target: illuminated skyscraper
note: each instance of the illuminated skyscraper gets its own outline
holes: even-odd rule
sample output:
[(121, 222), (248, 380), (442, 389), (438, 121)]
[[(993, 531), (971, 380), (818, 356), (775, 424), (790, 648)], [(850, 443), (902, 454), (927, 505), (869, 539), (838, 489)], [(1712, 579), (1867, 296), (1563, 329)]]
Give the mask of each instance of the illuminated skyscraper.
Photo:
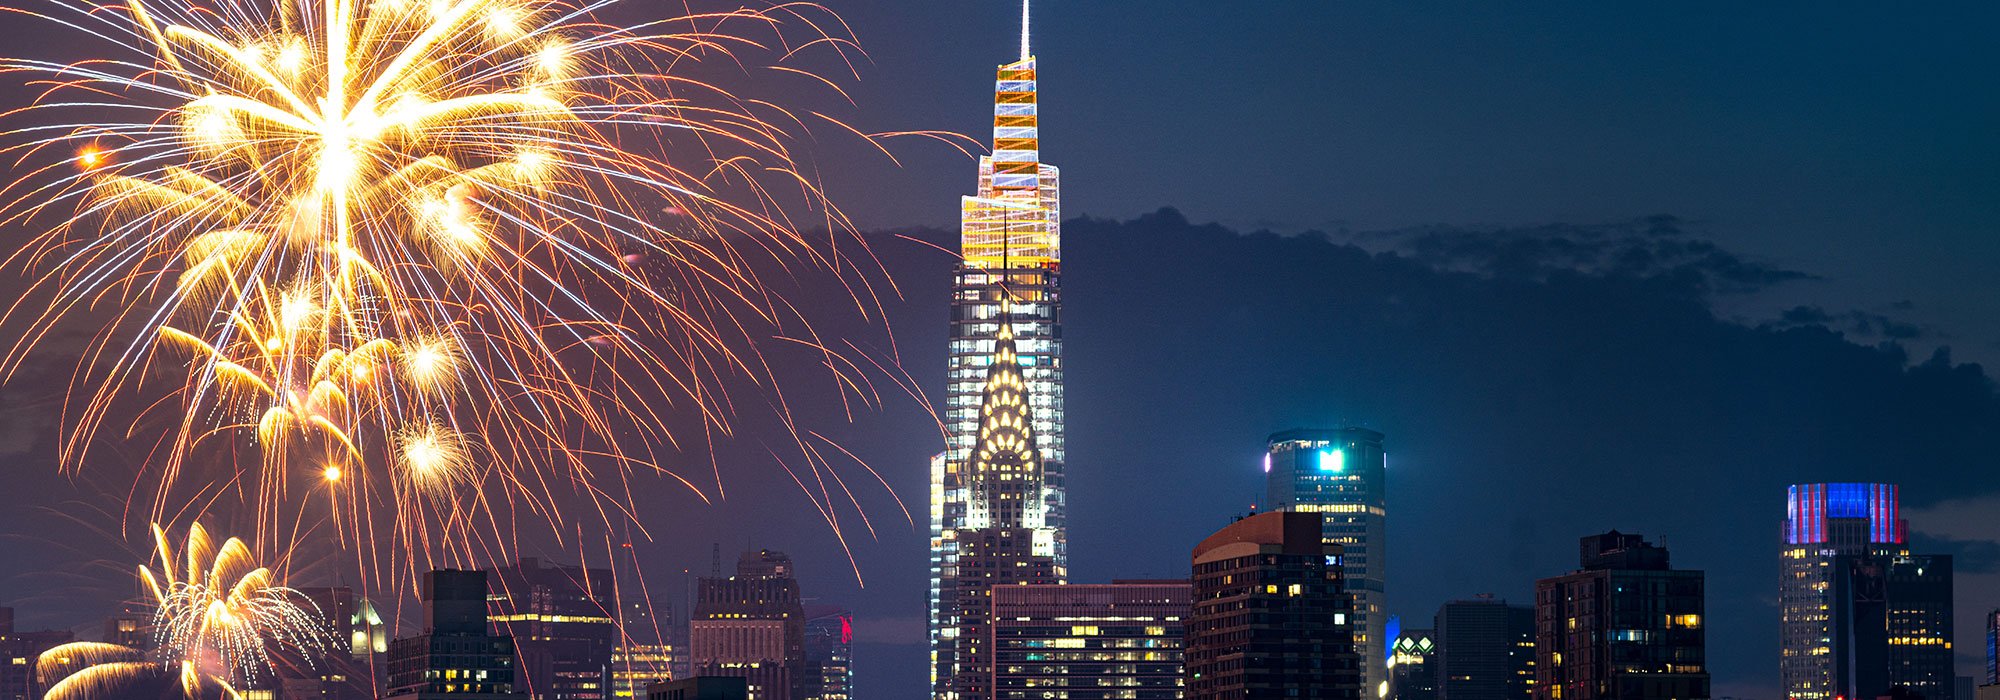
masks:
[(1374, 697), (1386, 689), (1388, 652), (1385, 635), (1386, 612), (1385, 589), (1385, 457), (1382, 434), (1357, 427), (1328, 430), (1295, 429), (1271, 435), (1268, 440), (1266, 503), (1271, 509), (1324, 514), (1324, 536), (1328, 542), (1341, 545), (1344, 555), (1345, 588), (1354, 598), (1355, 647), (1363, 662), (1363, 696)]
[(1913, 555), (1906, 544), (1907, 522), (1901, 518), (1898, 486), (1864, 483), (1797, 484), (1789, 488), (1783, 536), (1781, 596), (1781, 669), (1787, 697), (1793, 700), (1870, 697), (1885, 695), (1891, 686), (1903, 685), (1927, 698), (1950, 698), (1955, 693), (1951, 640), (1951, 557)]
[(618, 629), (611, 655), (612, 698), (644, 700), (651, 685), (674, 679), (673, 670), (687, 651), (674, 632), (677, 627), (673, 606), (668, 595), (649, 586), (641, 572), (635, 550), (629, 540), (620, 544), (614, 588), (617, 607)]
[(1984, 685), (2000, 685), (2000, 609), (1995, 609), (1988, 612), (1986, 616), (1985, 655), (1985, 666)]
[(954, 273), (945, 400), (946, 451), (931, 459), (931, 632), (933, 693), (940, 698), (960, 697), (951, 680), (961, 667), (991, 662), (962, 658), (965, 653), (981, 653), (989, 586), (1008, 583), (1055, 583), (1066, 579), (1063, 398), (1059, 307), (1060, 215), (1057, 168), (1039, 162), (1036, 61), (1029, 51), (1029, 2), (1023, 0), (1020, 59), (999, 67), (995, 89), (992, 156), (980, 158), (977, 193), (962, 200), (961, 261)]
[(700, 578), (691, 620), (690, 647), (694, 676), (728, 676), (746, 678), (750, 700), (804, 700), (816, 681), (809, 683), (806, 677), (804, 606), (790, 556), (769, 549), (743, 553), (737, 563), (736, 575), (725, 578), (717, 575)]
[(1438, 700), (1437, 668), (1438, 664), (1435, 631), (1428, 629), (1403, 629), (1394, 637), (1389, 668), (1390, 686), (1387, 698), (1394, 700)]
[(276, 654), (277, 690), (284, 700), (372, 700), (381, 694), (374, 684), (374, 672), (378, 656), (387, 650), (387, 631), (383, 620), (368, 599), (356, 595), (349, 587), (296, 588), (301, 596), (311, 601), (321, 620), (319, 625), (329, 633), (330, 646), (314, 659), (301, 658), (291, 649)]
[[(629, 594), (621, 593), (619, 634), (611, 656), (612, 672), (612, 697), (617, 698), (645, 698), (648, 686), (673, 679), (671, 669), (678, 656), (685, 652), (673, 643), (672, 629), (675, 624), (672, 606), (662, 597), (649, 596), (641, 589)], [(640, 588), (635, 582), (631, 587)]]
[(516, 649), (513, 637), (489, 633), (487, 576), (484, 571), (434, 570), (424, 576), (421, 593), (426, 621), (421, 635), (396, 639), (387, 647), (388, 700), (528, 700), (527, 692), (517, 689)]

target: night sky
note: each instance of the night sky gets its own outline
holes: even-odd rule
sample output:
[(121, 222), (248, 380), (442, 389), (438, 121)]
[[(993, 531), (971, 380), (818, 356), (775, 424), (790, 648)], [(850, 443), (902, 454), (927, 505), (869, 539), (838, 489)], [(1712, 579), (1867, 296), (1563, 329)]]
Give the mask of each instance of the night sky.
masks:
[[(1960, 673), (1975, 671), (1979, 613), (2000, 601), (2000, 393), (1978, 363), (2000, 360), (2000, 174), (1999, 7), (1984, 3), (1370, 4), (1053, 0), (1037, 4), (1044, 159), (1063, 168), (1065, 290), (1072, 574), (1078, 582), (1185, 575), (1190, 546), (1254, 503), (1264, 435), (1290, 427), (1364, 426), (1386, 433), (1389, 458), (1388, 595), (1392, 612), (1421, 628), (1442, 601), (1485, 593), (1529, 603), (1534, 579), (1574, 569), (1576, 537), (1615, 528), (1665, 542), (1678, 566), (1708, 571), (1709, 655), (1717, 697), (1777, 698), (1777, 538), (1786, 483), (1874, 479), (1899, 483), (1917, 549), (1957, 555)], [(665, 481), (640, 486), (636, 500), (654, 540), (638, 547), (656, 582), (707, 569), (711, 544), (781, 548), (798, 557), (807, 595), (857, 609), (859, 698), (923, 698), (926, 458), (942, 446), (935, 421), (882, 374), (883, 401), (846, 419), (834, 391), (802, 381), (792, 411), (873, 467), (911, 514), (857, 464), (846, 471), (874, 535), (848, 509), (841, 520), (854, 563), (771, 454), (755, 420), (716, 448), (728, 496), (710, 504)], [(31, 375), (0, 390), (0, 447), (20, 495), (0, 515), (0, 602), (22, 606), (22, 624), (95, 628), (146, 546), (117, 536), (128, 479), (57, 476), (52, 414), (63, 385)], [(889, 357), (931, 398), (942, 395), (947, 278), (959, 196), (973, 190), (973, 164), (960, 152), (917, 138), (893, 143), (899, 166), (850, 142), (826, 138), (820, 174), (864, 229), (901, 295), (884, 301), (893, 337), (850, 322), (858, 342)], [(831, 0), (870, 54), (851, 90), (857, 127), (985, 132), (993, 66), (1012, 58), (1017, 5), (1001, 0)], [(5, 18), (8, 53), (51, 51), (40, 24)], [(528, 544), (545, 556), (575, 560), (574, 549)], [(824, 303), (834, 329), (848, 310)]]

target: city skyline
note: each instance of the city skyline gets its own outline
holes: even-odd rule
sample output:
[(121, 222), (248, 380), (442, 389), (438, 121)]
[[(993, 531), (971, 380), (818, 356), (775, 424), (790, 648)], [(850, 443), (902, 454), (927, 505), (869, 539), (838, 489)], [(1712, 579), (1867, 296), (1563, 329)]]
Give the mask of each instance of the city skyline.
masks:
[[(1055, 484), (1041, 494), (1056, 577), (1085, 582), (1180, 576), (1186, 547), (1263, 500), (1262, 436), (1291, 427), (1356, 427), (1392, 435), (1397, 453), (1384, 490), (1397, 517), (1384, 544), (1397, 552), (1384, 613), (1415, 629), (1437, 604), (1487, 592), (1521, 603), (1536, 579), (1568, 572), (1562, 541), (1615, 527), (1674, 542), (1677, 563), (1709, 571), (1716, 696), (1775, 697), (1775, 559), (1705, 544), (1725, 536), (1768, 542), (1773, 496), (1788, 484), (1846, 481), (1904, 482), (1914, 548), (1958, 555), (1958, 672), (1971, 675), (2000, 571), (1991, 535), (2000, 486), (1973, 466), (1996, 435), (1993, 388), (1975, 361), (1994, 351), (1934, 326), (1913, 327), (1901, 306), (1857, 307), (1842, 295), (1799, 290), (1824, 269), (1728, 240), (1727, 227), (1636, 210), (1602, 225), (1462, 226), (1280, 238), (1190, 223), (1176, 212), (1062, 220), (1054, 171), (1040, 156), (1069, 165), (1070, 212), (1102, 212), (1103, 172), (1078, 167), (1063, 148), (1090, 153), (1085, 103), (1045, 99), (1053, 132), (1007, 135), (1031, 148), (1003, 148), (996, 119), (992, 160), (956, 160), (959, 196), (977, 167), (981, 183), (958, 206), (963, 232), (885, 225), (867, 236), (898, 288), (885, 309), (900, 371), (873, 389), (890, 397), (857, 411), (818, 397), (796, 397), (789, 410), (882, 477), (882, 488), (851, 497), (870, 523), (816, 509), (746, 426), (704, 459), (682, 459), (675, 473), (713, 474), (718, 500), (705, 504), (674, 483), (630, 485), (648, 530), (627, 540), (653, 588), (683, 590), (713, 541), (798, 552), (807, 597), (855, 610), (855, 686), (864, 698), (908, 699), (922, 632), (923, 566), (927, 455), (971, 451), (986, 358), (997, 352), (998, 299), (953, 308), (959, 291), (1004, 285), (1044, 295), (1021, 308), (1019, 356), (1041, 355), (1022, 380), (1054, 398), (1029, 405), (1031, 435)], [(115, 523), (58, 544), (35, 532), (6, 545), (6, 553), (88, 552), (59, 577), (87, 584), (76, 600), (131, 593), (129, 581), (85, 570), (121, 556)], [(0, 395), (24, 464), (47, 461), (51, 387), (29, 381)], [(43, 575), (23, 571), (0, 595), (47, 625), (67, 619), (94, 631), (113, 610), (68, 614)], [(602, 568), (625, 565), (606, 540), (525, 536), (516, 555)], [(39, 504), (78, 518), (120, 483), (60, 482), (53, 473), (30, 477), (29, 490), (66, 496)], [(1000, 151), (1029, 151), (1035, 203), (1026, 219), (994, 192), (1011, 159)], [(1508, 478), (1628, 493), (1620, 502), (1553, 513), (1567, 495), (1507, 484)], [(1925, 441), (1907, 451), (1865, 444), (1858, 427), (1888, 423)], [(1044, 62), (1047, 92), (1073, 94), (1092, 64)], [(968, 89), (936, 97), (953, 112), (977, 113), (983, 105), (960, 98), (993, 61), (950, 66)], [(999, 58), (1012, 54), (1012, 22), (966, 41)], [(300, 581), (336, 586), (335, 555), (301, 565)], [(1036, 44), (1081, 40), (1078, 28), (1040, 17)], [(1428, 327), (1427, 315), (1449, 305), (1464, 334)], [(1045, 281), (979, 271), (1046, 263)], [(386, 612), (407, 637), (413, 609), (404, 604)], [(1058, 322), (1055, 261), (1081, 268), (1062, 282)], [(1923, 361), (1931, 347), (1957, 341), (1962, 354)], [(845, 485), (876, 489), (867, 473), (850, 466)], [(946, 253), (964, 244), (968, 263), (955, 273)], [(999, 232), (996, 243), (974, 243), (980, 225)], [(26, 514), (13, 516), (10, 532), (31, 533)], [(1013, 240), (1025, 222), (1044, 242)], [(1050, 6), (1058, 19), (1092, 13)], [(1667, 379), (1641, 378), (1668, 361)], [(1662, 319), (1652, 329), (1624, 315)], [(1068, 475), (1069, 456), (1089, 468)], [(1858, 374), (1850, 387), (1822, 389)]]

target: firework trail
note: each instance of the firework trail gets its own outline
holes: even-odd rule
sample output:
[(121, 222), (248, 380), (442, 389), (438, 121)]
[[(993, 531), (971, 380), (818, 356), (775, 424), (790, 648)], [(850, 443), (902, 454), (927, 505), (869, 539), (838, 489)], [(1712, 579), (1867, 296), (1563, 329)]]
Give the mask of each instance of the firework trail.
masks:
[(92, 700), (103, 698), (178, 700), (241, 700), (242, 695), (225, 680), (199, 672), (192, 663), (183, 663), (178, 667), (145, 659), (143, 653), (123, 646), (94, 642), (75, 642), (53, 648), (41, 655), (36, 665), (37, 682), (47, 688), (42, 697), (46, 700)]
[[(110, 3), (50, 0), (43, 10), (0, 8), (58, 23), (109, 48), (103, 58), (69, 63), (7, 58), (0, 70), (29, 75), (42, 97), (19, 111), (6, 153), (33, 170), (4, 189), (4, 223), (53, 222), (6, 262), (31, 273), (36, 283), (4, 319), (26, 328), (0, 365), (8, 377), (62, 322), (105, 315), (72, 385), (85, 399), (65, 409), (63, 465), (76, 470), (99, 434), (151, 380), (169, 384), (132, 426), (166, 423), (131, 505), (156, 521), (187, 522), (239, 498), (268, 554), (284, 553), (311, 533), (331, 531), (372, 575), (402, 560), (404, 572), (492, 553), (526, 514), (565, 532), (564, 496), (581, 496), (604, 523), (629, 514), (628, 477), (665, 468), (657, 452), (687, 439), (668, 428), (668, 407), (701, 416), (688, 437), (726, 435), (739, 403), (724, 379), (746, 380), (763, 390), (757, 401), (787, 411), (758, 342), (778, 338), (815, 348), (845, 399), (877, 394), (764, 276), (772, 269), (833, 275), (863, 316), (880, 317), (872, 259), (794, 149), (815, 125), (877, 141), (826, 116), (735, 93), (705, 76), (719, 64), (838, 90), (835, 83), (789, 64), (811, 50), (846, 58), (852, 45), (818, 6), (794, 3), (624, 24), (601, 21), (619, 0), (186, 0)], [(784, 417), (803, 453), (810, 438)], [(239, 643), (197, 636), (180, 644)]]

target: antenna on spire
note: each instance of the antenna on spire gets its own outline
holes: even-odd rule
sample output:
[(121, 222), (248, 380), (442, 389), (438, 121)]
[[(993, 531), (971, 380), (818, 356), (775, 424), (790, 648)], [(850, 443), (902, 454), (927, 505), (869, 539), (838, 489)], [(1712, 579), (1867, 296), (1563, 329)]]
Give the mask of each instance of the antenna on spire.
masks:
[(1030, 58), (1030, 0), (1022, 0), (1020, 51), (1020, 60), (1025, 61)]

